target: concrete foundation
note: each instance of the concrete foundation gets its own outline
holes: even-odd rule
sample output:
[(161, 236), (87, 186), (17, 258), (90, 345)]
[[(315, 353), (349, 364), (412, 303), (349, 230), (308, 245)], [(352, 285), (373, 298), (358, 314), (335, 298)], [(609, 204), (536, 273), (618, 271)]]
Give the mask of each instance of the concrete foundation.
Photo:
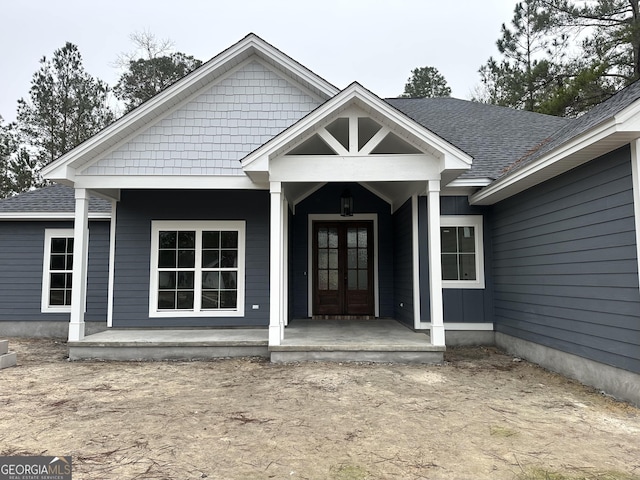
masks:
[(495, 337), (497, 346), (512, 354), (530, 361), (550, 370), (561, 374), (585, 384), (596, 388), (620, 400), (628, 401), (640, 407), (640, 375), (627, 371), (534, 343), (496, 332)]
[(196, 329), (170, 330), (111, 329), (86, 337), (80, 341), (68, 343), (70, 360), (83, 360), (94, 359), (114, 361), (182, 360), (210, 359), (215, 358), (257, 356), (268, 357), (267, 329), (218, 329), (202, 330)]
[(9, 352), (8, 340), (0, 340), (0, 369), (11, 367), (16, 365), (17, 361), (17, 356), (15, 352)]
[[(44, 338), (68, 339), (69, 321), (0, 321), (0, 336), (5, 337)], [(85, 334), (89, 335), (103, 331), (107, 329), (106, 322), (85, 322)]]
[(271, 351), (271, 362), (276, 363), (283, 363), (303, 361), (325, 361), (346, 363), (351, 362), (401, 363), (438, 364), (443, 363), (443, 351), (371, 351), (359, 350), (355, 351), (343, 350), (307, 350), (301, 351)]
[(495, 345), (495, 333), (492, 331), (481, 331), (459, 330), (446, 330), (445, 336), (446, 346), (491, 346)]

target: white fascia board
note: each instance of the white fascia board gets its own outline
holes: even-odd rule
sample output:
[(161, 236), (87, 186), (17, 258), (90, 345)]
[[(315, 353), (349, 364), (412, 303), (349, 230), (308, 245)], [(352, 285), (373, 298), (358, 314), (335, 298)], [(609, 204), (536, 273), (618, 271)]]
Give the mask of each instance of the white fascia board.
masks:
[(487, 177), (485, 178), (476, 178), (456, 179), (448, 183), (445, 187), (457, 188), (480, 187), (485, 187), (491, 184), (493, 180)]
[(339, 89), (283, 53), (256, 36), (251, 34), (254, 48), (262, 55), (266, 56), (269, 63), (273, 62), (284, 67), (286, 71), (298, 77), (324, 94), (326, 98), (330, 98), (336, 95), (339, 91)]
[[(112, 139), (119, 143), (137, 132), (140, 127), (148, 125), (152, 119), (156, 118), (183, 103), (185, 97), (191, 97), (211, 82), (213, 77), (222, 75), (254, 54), (281, 65), (284, 71), (290, 71), (330, 97), (336, 94), (337, 88), (285, 55), (254, 34), (250, 34), (242, 40), (219, 54), (203, 65), (151, 99), (113, 123), (57, 160), (42, 169), (43, 178), (52, 180), (64, 178), (71, 180), (71, 178), (59, 176), (68, 172), (61, 171), (59, 167), (81, 162), (86, 157), (93, 159), (96, 153), (100, 154), (112, 147), (110, 143), (104, 150), (99, 150), (100, 146)], [(55, 177), (50, 175), (56, 172)]]
[(265, 189), (265, 185), (253, 183), (247, 176), (218, 176), (196, 175), (141, 175), (119, 176), (96, 175), (76, 177), (76, 188), (99, 189), (237, 189), (260, 190)]
[[(0, 214), (0, 220), (24, 220), (33, 221), (40, 220), (44, 221), (49, 220), (74, 220), (75, 217), (74, 212), (5, 212)], [(108, 212), (89, 212), (88, 216), (90, 220), (109, 220), (112, 215)]]
[[(545, 181), (556, 176), (558, 172), (550, 169), (548, 174), (544, 171), (548, 169), (569, 156), (578, 152), (616, 133), (617, 129), (615, 119), (610, 119), (597, 127), (583, 134), (559, 147), (530, 164), (494, 182), (470, 197), (470, 205), (489, 205), (520, 192), (527, 188)], [(524, 183), (525, 179), (537, 175), (534, 183)], [(507, 193), (503, 192), (510, 187), (516, 187)], [(522, 182), (522, 188), (517, 186)], [(568, 166), (563, 172), (569, 169)]]

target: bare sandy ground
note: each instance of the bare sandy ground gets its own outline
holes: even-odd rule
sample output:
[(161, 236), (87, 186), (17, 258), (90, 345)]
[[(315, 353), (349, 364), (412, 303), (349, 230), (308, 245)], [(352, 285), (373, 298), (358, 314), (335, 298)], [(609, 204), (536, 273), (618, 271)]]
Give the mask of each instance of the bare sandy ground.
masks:
[(50, 341), (10, 339), (10, 349), (18, 352), (18, 366), (0, 371), (0, 455), (72, 455), (74, 480), (87, 479), (545, 479), (640, 479), (640, 410), (533, 365), (484, 347), (449, 350), (446, 363), (440, 366), (312, 363), (274, 365), (260, 359), (229, 359), (206, 362), (108, 363), (66, 361), (66, 345)]

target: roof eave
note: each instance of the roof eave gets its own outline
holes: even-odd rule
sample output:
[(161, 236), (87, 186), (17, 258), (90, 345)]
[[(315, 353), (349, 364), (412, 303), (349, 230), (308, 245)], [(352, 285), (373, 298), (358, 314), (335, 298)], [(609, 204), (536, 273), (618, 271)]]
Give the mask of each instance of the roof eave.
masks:
[[(514, 171), (493, 182), (470, 197), (470, 204), (477, 205), (491, 205), (517, 194), (527, 189), (557, 176), (598, 157), (625, 145), (634, 139), (640, 137), (640, 119), (637, 115), (630, 116), (626, 115), (628, 108), (621, 112), (626, 114), (621, 117), (617, 115), (601, 123), (597, 126), (575, 137), (528, 165)], [(636, 113), (640, 111), (640, 103), (633, 106)]]

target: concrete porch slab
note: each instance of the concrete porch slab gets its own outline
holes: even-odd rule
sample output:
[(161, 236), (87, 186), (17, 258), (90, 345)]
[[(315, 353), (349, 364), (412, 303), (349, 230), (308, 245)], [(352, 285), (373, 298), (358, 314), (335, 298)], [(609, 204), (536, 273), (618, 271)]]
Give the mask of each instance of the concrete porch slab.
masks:
[(421, 332), (415, 332), (394, 320), (385, 319), (369, 320), (308, 320), (294, 320), (285, 330), (285, 337), (280, 346), (270, 346), (271, 361), (277, 363), (301, 361), (377, 362), (418, 363), (442, 363), (445, 347), (432, 345), (428, 334)]
[(68, 343), (70, 361), (92, 359), (118, 361), (172, 360), (188, 360), (246, 356), (257, 356), (268, 357), (268, 333), (266, 328), (250, 329), (113, 329), (87, 336), (83, 340)]
[(88, 336), (80, 341), (68, 343), (70, 360), (94, 359), (116, 361), (173, 360), (189, 360), (247, 356), (270, 357), (273, 362), (309, 361), (431, 363), (442, 363), (445, 348), (431, 345), (429, 335), (423, 332), (415, 332), (393, 320), (293, 320), (285, 330), (285, 338), (280, 346), (268, 346), (268, 328), (206, 329), (111, 329)]

